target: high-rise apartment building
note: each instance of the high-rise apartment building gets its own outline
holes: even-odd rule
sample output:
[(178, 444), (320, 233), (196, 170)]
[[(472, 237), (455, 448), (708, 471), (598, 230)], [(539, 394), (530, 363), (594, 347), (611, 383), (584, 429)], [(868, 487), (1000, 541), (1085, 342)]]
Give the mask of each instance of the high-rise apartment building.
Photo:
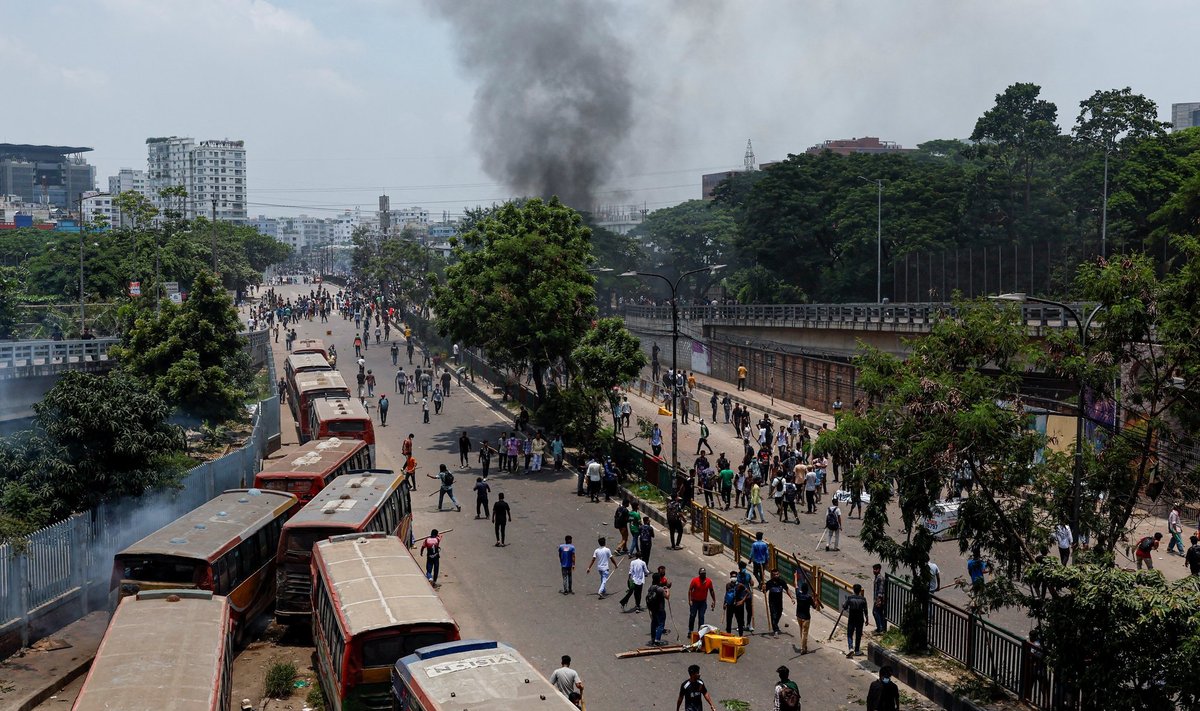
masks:
[(148, 177), (146, 171), (128, 168), (120, 168), (118, 175), (108, 177), (108, 192), (114, 196), (123, 192), (134, 191), (150, 198), (151, 194)]
[(1188, 103), (1178, 103), (1172, 104), (1172, 132), (1200, 126), (1200, 102), (1190, 102)]
[(191, 137), (147, 138), (148, 156), (148, 177), (152, 198), (160, 209), (181, 209), (170, 200), (159, 197), (159, 191), (167, 187), (182, 186), (188, 195), (181, 207), (184, 218), (202, 216), (230, 222), (243, 223), (247, 222), (247, 168), (246, 153), (243, 141), (207, 140), (196, 145)]

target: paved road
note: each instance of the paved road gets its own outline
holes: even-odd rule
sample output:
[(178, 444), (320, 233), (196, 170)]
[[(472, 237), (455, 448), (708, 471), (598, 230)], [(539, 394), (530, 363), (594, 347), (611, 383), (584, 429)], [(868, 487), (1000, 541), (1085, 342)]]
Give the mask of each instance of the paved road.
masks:
[[(615, 597), (601, 602), (594, 593), (598, 580), (594, 571), (590, 577), (582, 573), (598, 535), (610, 535), (613, 504), (593, 504), (575, 495), (571, 473), (507, 474), (491, 476), (492, 500), (502, 491), (513, 506), (514, 521), (508, 528), (508, 547), (495, 548), (491, 523), (474, 519), (474, 498), (470, 491), (478, 471), (456, 471), (456, 493), (463, 508), (462, 513), (436, 510), (436, 482), (421, 477), (413, 497), (416, 531), (453, 529), (445, 539), (441, 579), (443, 600), (462, 625), (464, 636), (497, 638), (513, 644), (549, 675), (563, 653), (572, 655), (587, 687), (589, 710), (674, 707), (677, 688), (689, 663), (699, 663), (716, 699), (748, 700), (754, 709), (769, 709), (777, 665), (788, 664), (802, 689), (806, 709), (855, 708), (872, 676), (842, 654), (844, 642), (837, 640), (826, 647), (814, 642), (817, 653), (800, 658), (788, 633), (778, 640), (756, 636), (738, 665), (718, 663), (716, 655), (667, 655), (620, 661), (615, 654), (647, 643), (649, 621), (645, 614), (622, 613)], [(389, 426), (377, 429), (379, 458), (384, 465), (399, 465), (401, 438), (412, 431), (422, 472), (433, 472), (441, 462), (457, 468), (457, 436), (464, 427), (474, 443), (484, 436), (493, 440), (512, 423), (510, 418), (467, 391), (454, 388), (441, 415), (431, 415), (431, 424), (422, 424), (419, 406), (404, 406), (388, 386), (376, 390), (390, 395)], [(733, 567), (729, 557), (702, 558), (697, 538), (688, 537), (683, 551), (668, 551), (660, 542), (651, 562), (666, 565), (677, 592), (667, 640), (686, 634), (686, 584), (701, 564), (716, 572)], [(297, 328), (300, 337), (321, 337), (336, 343), (343, 372), (353, 377), (353, 323), (334, 316), (328, 324), (301, 322)], [(562, 596), (555, 548), (565, 534), (572, 534), (581, 553), (575, 596)], [(383, 384), (394, 374), (387, 347), (370, 346), (364, 358)], [(824, 640), (833, 624), (818, 614), (812, 635)], [(402, 347), (401, 362), (411, 371)]]

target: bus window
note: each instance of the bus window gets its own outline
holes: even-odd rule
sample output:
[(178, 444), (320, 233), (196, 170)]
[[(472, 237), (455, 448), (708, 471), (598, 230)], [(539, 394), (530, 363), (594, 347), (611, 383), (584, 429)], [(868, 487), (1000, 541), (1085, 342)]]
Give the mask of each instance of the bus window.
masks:
[(188, 561), (154, 558), (125, 558), (121, 560), (124, 569), (123, 578), (135, 580), (151, 580), (156, 582), (191, 585), (196, 584), (200, 575), (199, 564)]
[(417, 632), (398, 636), (394, 635), (377, 639), (369, 639), (363, 642), (363, 666), (368, 667), (392, 666), (395, 661), (410, 654), (420, 648), (448, 641), (449, 633), (445, 630), (439, 631)]

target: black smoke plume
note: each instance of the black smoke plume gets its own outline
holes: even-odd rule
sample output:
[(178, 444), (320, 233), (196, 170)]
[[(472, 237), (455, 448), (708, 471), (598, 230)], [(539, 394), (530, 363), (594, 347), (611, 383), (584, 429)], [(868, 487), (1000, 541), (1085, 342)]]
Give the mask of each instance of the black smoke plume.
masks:
[(521, 195), (558, 196), (567, 204), (581, 210), (592, 210), (597, 189), (611, 175), (616, 157), (633, 123), (634, 85), (629, 75), (631, 50), (614, 29), (616, 9), (609, 0), (512, 1), (458, 0), (429, 3), (435, 12), (450, 22), (462, 65), (479, 81), (471, 116), (473, 135), (485, 172)]

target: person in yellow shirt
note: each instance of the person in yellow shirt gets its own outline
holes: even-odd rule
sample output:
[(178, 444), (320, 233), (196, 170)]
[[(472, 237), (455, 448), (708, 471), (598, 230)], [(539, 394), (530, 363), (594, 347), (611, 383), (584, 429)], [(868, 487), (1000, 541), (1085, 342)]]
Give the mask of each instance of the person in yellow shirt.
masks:
[(737, 382), (738, 391), (746, 391), (746, 379), (748, 374), (748, 370), (745, 365), (740, 363), (737, 368), (737, 373), (738, 377)]
[(761, 523), (765, 523), (765, 517), (762, 506), (760, 481), (756, 478), (750, 488), (748, 500), (749, 502), (747, 510), (746, 521), (749, 522), (755, 521), (755, 513), (757, 510), (757, 521)]

